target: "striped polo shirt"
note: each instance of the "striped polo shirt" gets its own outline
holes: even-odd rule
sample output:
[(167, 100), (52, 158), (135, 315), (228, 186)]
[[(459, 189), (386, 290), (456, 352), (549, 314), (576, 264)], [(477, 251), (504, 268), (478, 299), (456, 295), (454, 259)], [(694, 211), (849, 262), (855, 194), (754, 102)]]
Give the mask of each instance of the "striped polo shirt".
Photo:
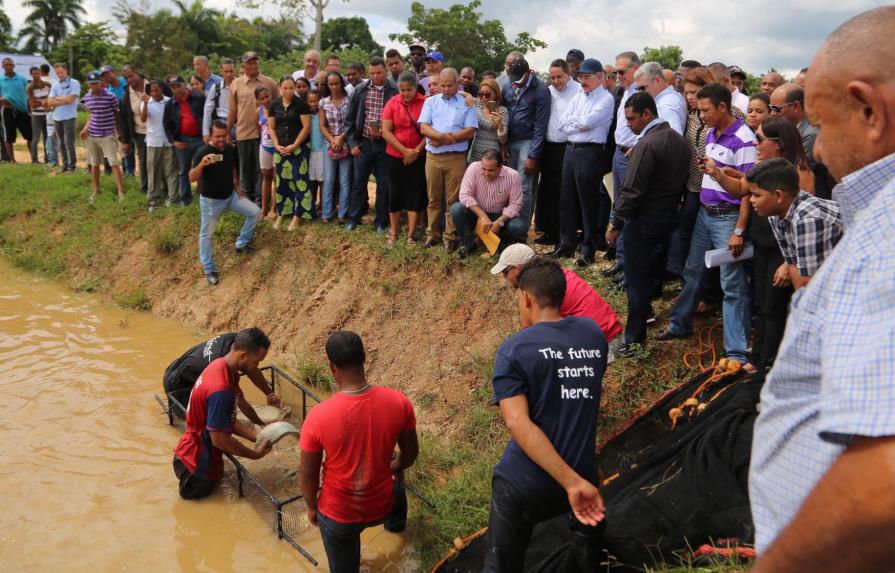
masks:
[[(715, 129), (709, 129), (706, 135), (706, 145), (705, 156), (713, 159), (719, 168), (729, 167), (746, 174), (756, 162), (755, 136), (742, 119), (736, 118), (733, 124), (720, 134), (716, 135)], [(726, 203), (739, 205), (741, 200), (725, 192), (718, 182), (708, 175), (703, 174), (702, 185), (700, 198), (702, 204), (715, 205)]]
[(90, 91), (84, 98), (84, 103), (90, 112), (88, 124), (88, 137), (105, 137), (110, 135), (114, 135), (116, 128), (116, 112), (118, 109), (118, 100), (114, 93), (103, 91), (99, 95), (95, 95)]

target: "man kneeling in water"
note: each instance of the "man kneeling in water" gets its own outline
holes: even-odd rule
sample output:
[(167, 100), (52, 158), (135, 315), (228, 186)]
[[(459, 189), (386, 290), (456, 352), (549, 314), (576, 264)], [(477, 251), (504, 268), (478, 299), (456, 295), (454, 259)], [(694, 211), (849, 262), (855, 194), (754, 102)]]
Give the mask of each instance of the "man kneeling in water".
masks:
[(257, 438), (258, 430), (250, 424), (236, 420), (236, 405), (254, 423), (263, 425), (252, 407), (245, 399), (239, 386), (240, 374), (257, 371), (258, 365), (265, 357), (270, 346), (270, 339), (257, 327), (241, 330), (236, 336), (227, 354), (212, 361), (195, 381), (186, 415), (187, 429), (175, 448), (173, 466), (180, 483), (179, 492), (182, 499), (201, 499), (211, 494), (216, 484), (223, 476), (223, 453), (259, 460), (271, 450), (271, 443), (266, 440), (251, 449), (235, 438), (233, 434), (252, 441)]

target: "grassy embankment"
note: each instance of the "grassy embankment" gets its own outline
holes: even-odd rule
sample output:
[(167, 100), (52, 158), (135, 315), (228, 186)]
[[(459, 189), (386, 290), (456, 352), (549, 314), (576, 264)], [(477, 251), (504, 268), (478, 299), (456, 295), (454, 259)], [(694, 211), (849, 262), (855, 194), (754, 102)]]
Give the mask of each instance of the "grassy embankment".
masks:
[[(115, 202), (112, 180), (103, 176), (101, 195), (94, 205), (87, 202), (90, 186), (89, 177), (83, 170), (73, 175), (54, 175), (41, 166), (4, 166), (0, 170), (0, 253), (20, 268), (68, 283), (73, 289), (110, 295), (120, 306), (150, 311), (154, 302), (147, 290), (138, 286), (125, 291), (111, 289), (110, 271), (134, 241), (149, 240), (158, 265), (195, 254), (183, 252), (187, 237), (196, 236), (200, 219), (195, 204), (185, 209), (167, 209), (150, 216), (134, 180), (128, 178), (126, 200)], [(438, 507), (433, 511), (415, 503), (410, 530), (423, 563), (429, 567), (450, 548), (452, 538), (465, 536), (487, 525), (491, 470), (507, 440), (506, 431), (495, 408), (488, 406), (493, 349), (488, 352), (457, 349), (460, 372), (476, 380), (466, 400), (449, 405), (450, 428), (423, 430), (420, 461), (409, 477)], [(689, 343), (685, 341), (644, 348), (634, 357), (611, 364), (605, 379), (600, 435), (606, 435), (636, 411), (694, 372), (680, 360)], [(437, 248), (429, 251), (400, 244), (388, 249), (383, 238), (364, 227), (352, 235), (352, 240), (396, 269), (423, 269), (424, 273), (469, 273), (488, 278), (489, 261), (477, 257), (461, 262)], [(322, 388), (329, 387), (328, 371), (320, 360), (298, 356), (293, 366), (304, 381)], [(582, 273), (624, 318), (625, 295), (612, 292), (596, 266)], [(259, 225), (255, 244), (272, 245), (271, 264), (288, 264), (286, 246), (279, 244), (270, 225)], [(333, 226), (311, 225), (300, 232), (311, 233), (323, 251), (343, 235)], [(416, 394), (415, 405), (421, 419), (438, 406), (434, 395)], [(229, 213), (218, 226), (218, 235), (235, 236), (241, 221)], [(735, 564), (713, 569), (692, 569), (683, 561), (675, 571), (742, 571)], [(661, 317), (668, 310), (670, 294), (656, 305)], [(384, 281), (377, 287), (388, 292), (390, 283)], [(224, 262), (235, 254), (219, 253)]]

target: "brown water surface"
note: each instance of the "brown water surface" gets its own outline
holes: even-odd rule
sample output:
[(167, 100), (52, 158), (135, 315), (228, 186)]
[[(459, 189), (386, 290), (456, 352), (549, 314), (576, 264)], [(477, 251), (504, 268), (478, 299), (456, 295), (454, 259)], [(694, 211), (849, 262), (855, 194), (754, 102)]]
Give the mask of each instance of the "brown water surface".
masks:
[[(172, 450), (182, 430), (170, 427), (151, 395), (160, 390), (162, 373), (169, 362), (204, 337), (178, 323), (146, 313), (123, 310), (94, 296), (72, 293), (60, 285), (25, 275), (0, 262), (0, 473), (0, 568), (5, 571), (198, 571), (221, 572), (270, 571), (326, 571), (325, 556), (315, 528), (298, 541), (322, 563), (316, 568), (275, 535), (254, 504), (240, 498), (227, 482), (211, 498), (198, 502), (180, 501), (171, 464)], [(416, 570), (403, 554), (403, 536), (384, 533), (380, 527), (364, 532), (364, 569), (370, 571)], [(297, 469), (298, 453), (290, 448), (276, 456)], [(249, 382), (242, 385), (252, 403), (261, 403), (260, 395)]]

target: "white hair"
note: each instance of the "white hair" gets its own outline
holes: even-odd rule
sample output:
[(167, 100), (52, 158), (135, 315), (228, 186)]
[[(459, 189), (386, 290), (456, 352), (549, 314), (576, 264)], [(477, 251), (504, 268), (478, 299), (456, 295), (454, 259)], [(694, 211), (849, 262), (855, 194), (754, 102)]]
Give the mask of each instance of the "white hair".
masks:
[(635, 81), (640, 78), (645, 76), (650, 81), (658, 78), (664, 81), (663, 68), (658, 62), (646, 62), (640, 66), (634, 74)]

